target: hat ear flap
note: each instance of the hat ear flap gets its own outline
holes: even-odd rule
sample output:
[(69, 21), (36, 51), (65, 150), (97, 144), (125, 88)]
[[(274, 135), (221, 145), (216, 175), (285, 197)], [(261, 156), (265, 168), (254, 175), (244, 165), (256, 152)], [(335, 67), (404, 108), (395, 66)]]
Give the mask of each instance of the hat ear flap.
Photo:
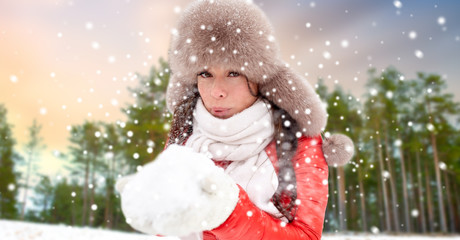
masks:
[(259, 85), (259, 90), (263, 96), (281, 108), (285, 110), (295, 119), (303, 134), (311, 137), (319, 135), (327, 124), (327, 113), (324, 105), (312, 86), (305, 79), (288, 67), (282, 66), (276, 66), (279, 68), (274, 75), (263, 83)]

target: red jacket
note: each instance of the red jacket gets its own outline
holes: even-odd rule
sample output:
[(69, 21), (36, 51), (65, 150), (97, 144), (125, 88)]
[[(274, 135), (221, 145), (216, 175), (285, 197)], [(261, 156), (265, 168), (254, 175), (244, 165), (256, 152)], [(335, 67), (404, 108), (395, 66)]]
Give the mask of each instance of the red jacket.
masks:
[[(312, 138), (303, 137), (298, 140), (298, 145), (296, 153), (292, 160), (295, 169), (297, 184), (297, 199), (300, 200), (295, 220), (282, 226), (282, 221), (259, 209), (251, 202), (246, 192), (240, 187), (239, 201), (234, 210), (225, 222), (215, 229), (203, 233), (204, 240), (274, 240), (321, 239), (325, 212), (328, 198), (328, 167), (322, 152), (322, 141), (320, 136)], [(265, 150), (273, 164), (277, 161), (276, 150), (276, 146), (273, 141)], [(253, 212), (248, 217), (248, 211)]]

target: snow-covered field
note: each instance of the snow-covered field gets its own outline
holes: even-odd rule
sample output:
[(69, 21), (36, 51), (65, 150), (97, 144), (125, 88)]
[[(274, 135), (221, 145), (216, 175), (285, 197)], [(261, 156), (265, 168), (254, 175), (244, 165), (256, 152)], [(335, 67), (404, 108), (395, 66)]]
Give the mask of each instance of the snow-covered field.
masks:
[[(0, 240), (178, 240), (178, 238), (149, 236), (141, 234), (120, 232), (118, 231), (111, 231), (99, 229), (83, 228), (71, 227), (60, 225), (51, 225), (25, 222), (4, 220), (0, 220)], [(329, 240), (398, 240), (402, 239), (417, 240), (428, 240), (434, 238), (437, 240), (460, 240), (460, 235), (451, 236), (429, 235), (422, 236), (418, 235), (391, 236), (387, 235), (359, 234), (341, 234), (337, 235), (329, 234), (324, 234), (322, 240)]]
[(0, 220), (0, 240), (179, 240), (178, 238), (174, 238), (168, 237), (169, 238), (150, 236), (141, 234), (120, 232), (121, 231), (112, 231), (99, 229), (71, 227), (62, 225), (52, 225), (6, 220)]

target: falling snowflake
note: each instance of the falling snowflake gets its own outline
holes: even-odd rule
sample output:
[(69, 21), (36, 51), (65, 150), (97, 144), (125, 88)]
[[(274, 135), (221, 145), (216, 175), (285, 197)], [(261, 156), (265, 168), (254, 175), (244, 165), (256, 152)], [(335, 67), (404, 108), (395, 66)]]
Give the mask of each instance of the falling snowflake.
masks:
[(410, 31), (408, 37), (409, 35), (409, 38), (413, 40), (417, 38), (417, 34), (416, 31)]
[(429, 131), (433, 131), (435, 128), (433, 124), (429, 123), (428, 125), (427, 123), (427, 128)]
[(414, 54), (415, 54), (416, 57), (420, 59), (424, 57), (424, 55), (422, 51), (420, 50), (416, 50)]
[(18, 79), (16, 75), (11, 75), (10, 77), (10, 81), (14, 83), (18, 82)]
[(413, 209), (411, 212), (411, 216), (415, 218), (419, 216), (419, 212), (418, 209)]
[(370, 229), (373, 234), (378, 234), (380, 231), (378, 227), (374, 226), (372, 226), (371, 229)]
[(402, 8), (402, 3), (399, 1), (397, 0), (393, 2), (394, 6), (397, 8)]
[(437, 22), (439, 25), (443, 25), (447, 22), (446, 21), (445, 17), (441, 16), (439, 17), (438, 17)]
[(384, 171), (383, 170), (382, 175), (385, 179), (389, 179), (390, 177), (390, 173), (388, 171)]
[(379, 92), (375, 89), (371, 89), (370, 92), (370, 93), (372, 96), (376, 96), (378, 93)]
[(85, 28), (88, 30), (92, 30), (93, 28), (94, 27), (92, 22), (88, 22), (85, 24)]
[(47, 113), (47, 109), (43, 107), (44, 108), (40, 108), (40, 111), (39, 111), (41, 115), (46, 115)]
[(175, 8), (174, 6), (174, 13), (177, 14), (181, 13), (181, 7), (180, 6), (176, 6)]
[(446, 170), (447, 168), (447, 167), (446, 163), (445, 163), (441, 161), (439, 163), (439, 168), (442, 170)]
[(394, 94), (393, 93), (392, 91), (387, 91), (386, 94), (386, 96), (388, 99), (392, 99)]
[(109, 64), (110, 63), (114, 63), (116, 60), (115, 56), (109, 56), (108, 59)]
[(94, 41), (91, 43), (91, 47), (96, 50), (100, 48), (100, 44), (98, 42)]

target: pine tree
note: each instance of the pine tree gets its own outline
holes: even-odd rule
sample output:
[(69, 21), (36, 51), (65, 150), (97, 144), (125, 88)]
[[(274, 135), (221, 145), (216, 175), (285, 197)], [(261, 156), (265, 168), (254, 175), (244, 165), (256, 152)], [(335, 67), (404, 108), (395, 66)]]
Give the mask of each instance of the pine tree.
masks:
[(149, 76), (138, 76), (139, 86), (133, 89), (129, 89), (135, 99), (135, 103), (122, 110), (128, 117), (126, 125), (123, 129), (123, 135), (125, 139), (125, 153), (128, 164), (131, 168), (130, 172), (134, 171), (136, 167), (144, 164), (153, 160), (157, 154), (163, 150), (169, 129), (171, 117), (166, 108), (165, 93), (169, 80), (170, 73), (168, 65), (166, 62), (160, 59), (160, 66), (158, 69), (153, 66)]
[(34, 119), (32, 124), (29, 128), (29, 140), (25, 146), (25, 151), (27, 155), (26, 169), (26, 173), (24, 183), (24, 188), (23, 203), (21, 209), (21, 219), (24, 219), (26, 208), (26, 204), (28, 200), (28, 193), (29, 189), (30, 177), (33, 176), (35, 171), (37, 167), (36, 162), (38, 160), (40, 152), (44, 147), (43, 143), (43, 139), (39, 136), (42, 126), (37, 123), (36, 119)]
[(12, 127), (7, 121), (7, 111), (5, 107), (0, 103), (0, 177), (0, 218), (14, 219), (17, 215), (17, 211), (16, 206), (17, 202), (16, 198), (18, 189), (17, 188), (18, 185), (17, 180), (18, 176), (14, 169), (15, 161), (15, 154), (13, 148), (16, 142), (13, 138), (11, 129)]

